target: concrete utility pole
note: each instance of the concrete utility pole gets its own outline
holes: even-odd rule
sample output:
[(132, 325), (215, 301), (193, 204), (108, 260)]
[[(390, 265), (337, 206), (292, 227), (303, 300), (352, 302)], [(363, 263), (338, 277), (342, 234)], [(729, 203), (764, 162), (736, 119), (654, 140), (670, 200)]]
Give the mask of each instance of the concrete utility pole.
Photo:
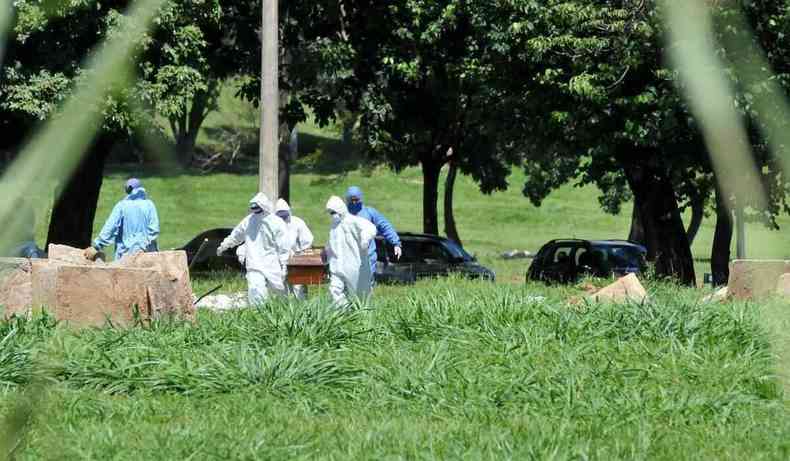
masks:
[(259, 191), (265, 193), (273, 202), (278, 196), (279, 106), (278, 69), (279, 46), (278, 35), (278, 0), (262, 0), (262, 18), (261, 41), (262, 48), (261, 93), (260, 103), (261, 115), (259, 154)]

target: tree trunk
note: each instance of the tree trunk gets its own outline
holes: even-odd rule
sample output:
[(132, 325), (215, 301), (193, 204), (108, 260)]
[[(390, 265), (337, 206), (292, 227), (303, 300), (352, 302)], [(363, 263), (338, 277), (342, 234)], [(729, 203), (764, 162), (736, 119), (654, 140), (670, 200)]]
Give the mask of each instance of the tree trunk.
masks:
[(716, 224), (711, 254), (711, 268), (714, 286), (722, 286), (728, 284), (731, 245), (733, 234), (733, 222), (732, 215), (726, 205), (726, 200), (717, 187), (716, 192)]
[(188, 112), (170, 121), (171, 126), (176, 144), (176, 151), (178, 162), (184, 166), (189, 166), (193, 160), (195, 151), (197, 138), (202, 124), (209, 113), (214, 107), (215, 99), (219, 90), (218, 82), (212, 80), (208, 86), (207, 90), (196, 93)]
[(692, 256), (671, 181), (662, 168), (657, 154), (653, 154), (653, 158), (642, 156), (637, 160), (633, 158), (634, 154), (625, 153), (621, 160), (629, 185), (636, 199), (645, 233), (645, 240), (648, 252), (655, 255), (655, 267), (657, 275), (672, 278), (685, 285), (694, 286), (696, 282)]
[(423, 185), (423, 233), (429, 234), (438, 235), (438, 186), (441, 168), (442, 164), (431, 159), (422, 161)]
[(188, 166), (191, 164), (194, 157), (197, 136), (197, 132), (186, 131), (188, 132), (176, 134), (176, 155), (178, 163), (184, 166)]
[(704, 216), (705, 201), (703, 196), (693, 197), (690, 204), (692, 213), (690, 222), (686, 232), (689, 243), (689, 246), (691, 246), (701, 226)]
[(448, 174), (445, 181), (444, 202), (444, 209), (445, 233), (447, 237), (461, 245), (462, 243), (458, 234), (456, 223), (454, 218), (453, 203), (454, 187), (457, 174), (457, 163), (450, 160)]
[[(629, 241), (645, 245), (645, 232), (644, 228), (639, 212), (639, 207), (635, 200), (632, 213), (632, 217), (631, 226), (628, 238)], [(652, 261), (654, 259), (648, 259)]]
[[(53, 209), (48, 231), (47, 246), (51, 243), (67, 245), (78, 248), (88, 247), (92, 241), (93, 226), (98, 199), (103, 179), (103, 174), (105, 161), (113, 144), (112, 140), (106, 135), (100, 134), (66, 185), (62, 189)], [(119, 184), (119, 193), (121, 188)]]

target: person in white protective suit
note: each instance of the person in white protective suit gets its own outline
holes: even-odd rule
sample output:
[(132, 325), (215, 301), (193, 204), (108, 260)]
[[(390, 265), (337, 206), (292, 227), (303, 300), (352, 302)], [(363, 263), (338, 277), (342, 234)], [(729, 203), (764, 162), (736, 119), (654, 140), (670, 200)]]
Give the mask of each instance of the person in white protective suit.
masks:
[[(287, 239), (287, 246), (290, 250), (289, 257), (307, 250), (311, 248), (314, 240), (314, 236), (306, 224), (304, 220), (292, 214), (289, 204), (284, 199), (278, 199), (275, 208), (275, 214), (285, 222), (288, 230)], [(306, 298), (307, 291), (305, 286), (301, 285), (296, 285), (290, 286), (286, 283), (287, 290), (294, 294), (297, 298), (302, 299)], [(246, 245), (240, 245), (236, 251), (237, 258), (242, 266), (245, 266), (246, 252)]]
[(306, 224), (304, 220), (292, 214), (289, 204), (284, 199), (278, 199), (276, 203), (275, 214), (285, 222), (289, 231), (288, 237), (291, 254), (299, 253), (311, 248), (314, 240), (314, 236)]
[[(288, 230), (287, 240), (290, 251), (289, 256), (306, 251), (312, 247), (314, 237), (304, 220), (292, 214), (289, 204), (281, 198), (277, 200), (275, 208), (275, 214), (285, 222)], [(300, 299), (306, 298), (307, 293), (305, 285), (295, 285), (291, 286), (286, 284), (290, 292)]]
[(332, 219), (329, 237), (325, 249), (330, 271), (330, 283), (329, 290), (335, 304), (340, 307), (346, 307), (349, 303), (349, 299), (365, 302), (370, 295), (372, 283), (372, 276), (368, 254), (369, 247), (377, 232), (376, 226), (367, 220), (350, 214), (344, 201), (336, 195), (328, 200), (326, 207)]
[(236, 226), (228, 237), (224, 239), (217, 249), (217, 255), (220, 255), (229, 249), (242, 244), (246, 247), (244, 262), (248, 287), (248, 299), (251, 304), (259, 304), (268, 299), (270, 291), (276, 295), (286, 295), (285, 280), (286, 265), (289, 255), (287, 235), (288, 231), (284, 222), (273, 213), (273, 207), (271, 201), (263, 193), (259, 193), (250, 200), (250, 207), (251, 213)]

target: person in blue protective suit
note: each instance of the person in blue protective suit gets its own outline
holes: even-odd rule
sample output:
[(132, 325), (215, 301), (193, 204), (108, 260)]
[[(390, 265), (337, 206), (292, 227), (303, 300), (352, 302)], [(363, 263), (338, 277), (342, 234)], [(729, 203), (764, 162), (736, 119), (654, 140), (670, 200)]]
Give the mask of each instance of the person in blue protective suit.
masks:
[(153, 202), (147, 198), (145, 189), (137, 178), (132, 178), (127, 181), (125, 189), (127, 196), (116, 204), (98, 236), (95, 240), (92, 247), (85, 249), (84, 256), (93, 261), (100, 250), (111, 244), (115, 245), (115, 259), (117, 260), (129, 254), (158, 251), (157, 239), (160, 232), (159, 220), (156, 208)]
[[(400, 239), (395, 229), (392, 225), (380, 212), (373, 208), (363, 204), (363, 194), (360, 188), (356, 186), (352, 186), (347, 189), (345, 197), (348, 210), (351, 214), (367, 220), (376, 226), (377, 236), (382, 236), (394, 249), (394, 255), (396, 259), (400, 259), (402, 252)], [(375, 239), (370, 244), (368, 253), (370, 261), (371, 270), (371, 274), (375, 274), (377, 258)]]

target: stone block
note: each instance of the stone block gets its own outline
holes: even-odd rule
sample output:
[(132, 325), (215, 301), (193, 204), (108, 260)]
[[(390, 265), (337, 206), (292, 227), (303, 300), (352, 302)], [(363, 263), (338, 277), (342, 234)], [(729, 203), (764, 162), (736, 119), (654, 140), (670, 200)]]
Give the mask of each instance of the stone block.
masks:
[(639, 303), (643, 302), (647, 296), (647, 292), (635, 274), (629, 274), (589, 296), (589, 298), (597, 302), (606, 301), (618, 303), (632, 302)]
[[(71, 264), (63, 260), (0, 258), (0, 305), (4, 306), (4, 315), (27, 314), (31, 308), (44, 307), (59, 320), (78, 326), (104, 326), (108, 318), (116, 325), (130, 325), (135, 318), (135, 307), (144, 322), (165, 314), (172, 314), (185, 319), (194, 320), (194, 307), (185, 252), (167, 252), (163, 254), (151, 253), (128, 258), (126, 263), (135, 267), (100, 265), (89, 263)], [(65, 247), (61, 253), (67, 259), (77, 260), (67, 255), (76, 255)]]
[(16, 258), (0, 258), (0, 315), (6, 318), (15, 315), (27, 315), (32, 303), (33, 293), (32, 264), (30, 259)]
[[(49, 244), (47, 251), (47, 256), (50, 261), (58, 261), (64, 263), (79, 265), (84, 265), (105, 264), (101, 259), (95, 261), (85, 258), (83, 250), (64, 245)], [(99, 253), (100, 257), (103, 257), (103, 253)]]
[(130, 325), (135, 321), (135, 309), (142, 320), (149, 320), (152, 315), (149, 299), (149, 287), (156, 286), (160, 281), (160, 276), (157, 272), (149, 270), (111, 267), (100, 267), (61, 265), (55, 270), (54, 291), (55, 304), (46, 306), (58, 320), (77, 326), (105, 326), (108, 320), (115, 325)]
[(730, 275), (728, 283), (730, 297), (743, 300), (762, 298), (774, 294), (776, 290), (779, 279), (783, 274), (790, 273), (790, 261), (780, 260), (734, 260), (730, 266)]
[(186, 319), (194, 319), (195, 313), (195, 307), (193, 303), (193, 295), (186, 252), (182, 251), (162, 251), (164, 252), (139, 253), (125, 257), (110, 264), (110, 267), (132, 268), (153, 270), (161, 274), (162, 278), (159, 283), (151, 287), (152, 298), (154, 307), (154, 316), (164, 313), (170, 313), (178, 315)]
[(57, 272), (59, 267), (64, 264), (53, 260), (35, 260), (32, 264), (32, 285), (33, 289), (32, 306), (34, 309), (44, 306), (55, 306), (57, 302), (56, 295), (56, 289)]

